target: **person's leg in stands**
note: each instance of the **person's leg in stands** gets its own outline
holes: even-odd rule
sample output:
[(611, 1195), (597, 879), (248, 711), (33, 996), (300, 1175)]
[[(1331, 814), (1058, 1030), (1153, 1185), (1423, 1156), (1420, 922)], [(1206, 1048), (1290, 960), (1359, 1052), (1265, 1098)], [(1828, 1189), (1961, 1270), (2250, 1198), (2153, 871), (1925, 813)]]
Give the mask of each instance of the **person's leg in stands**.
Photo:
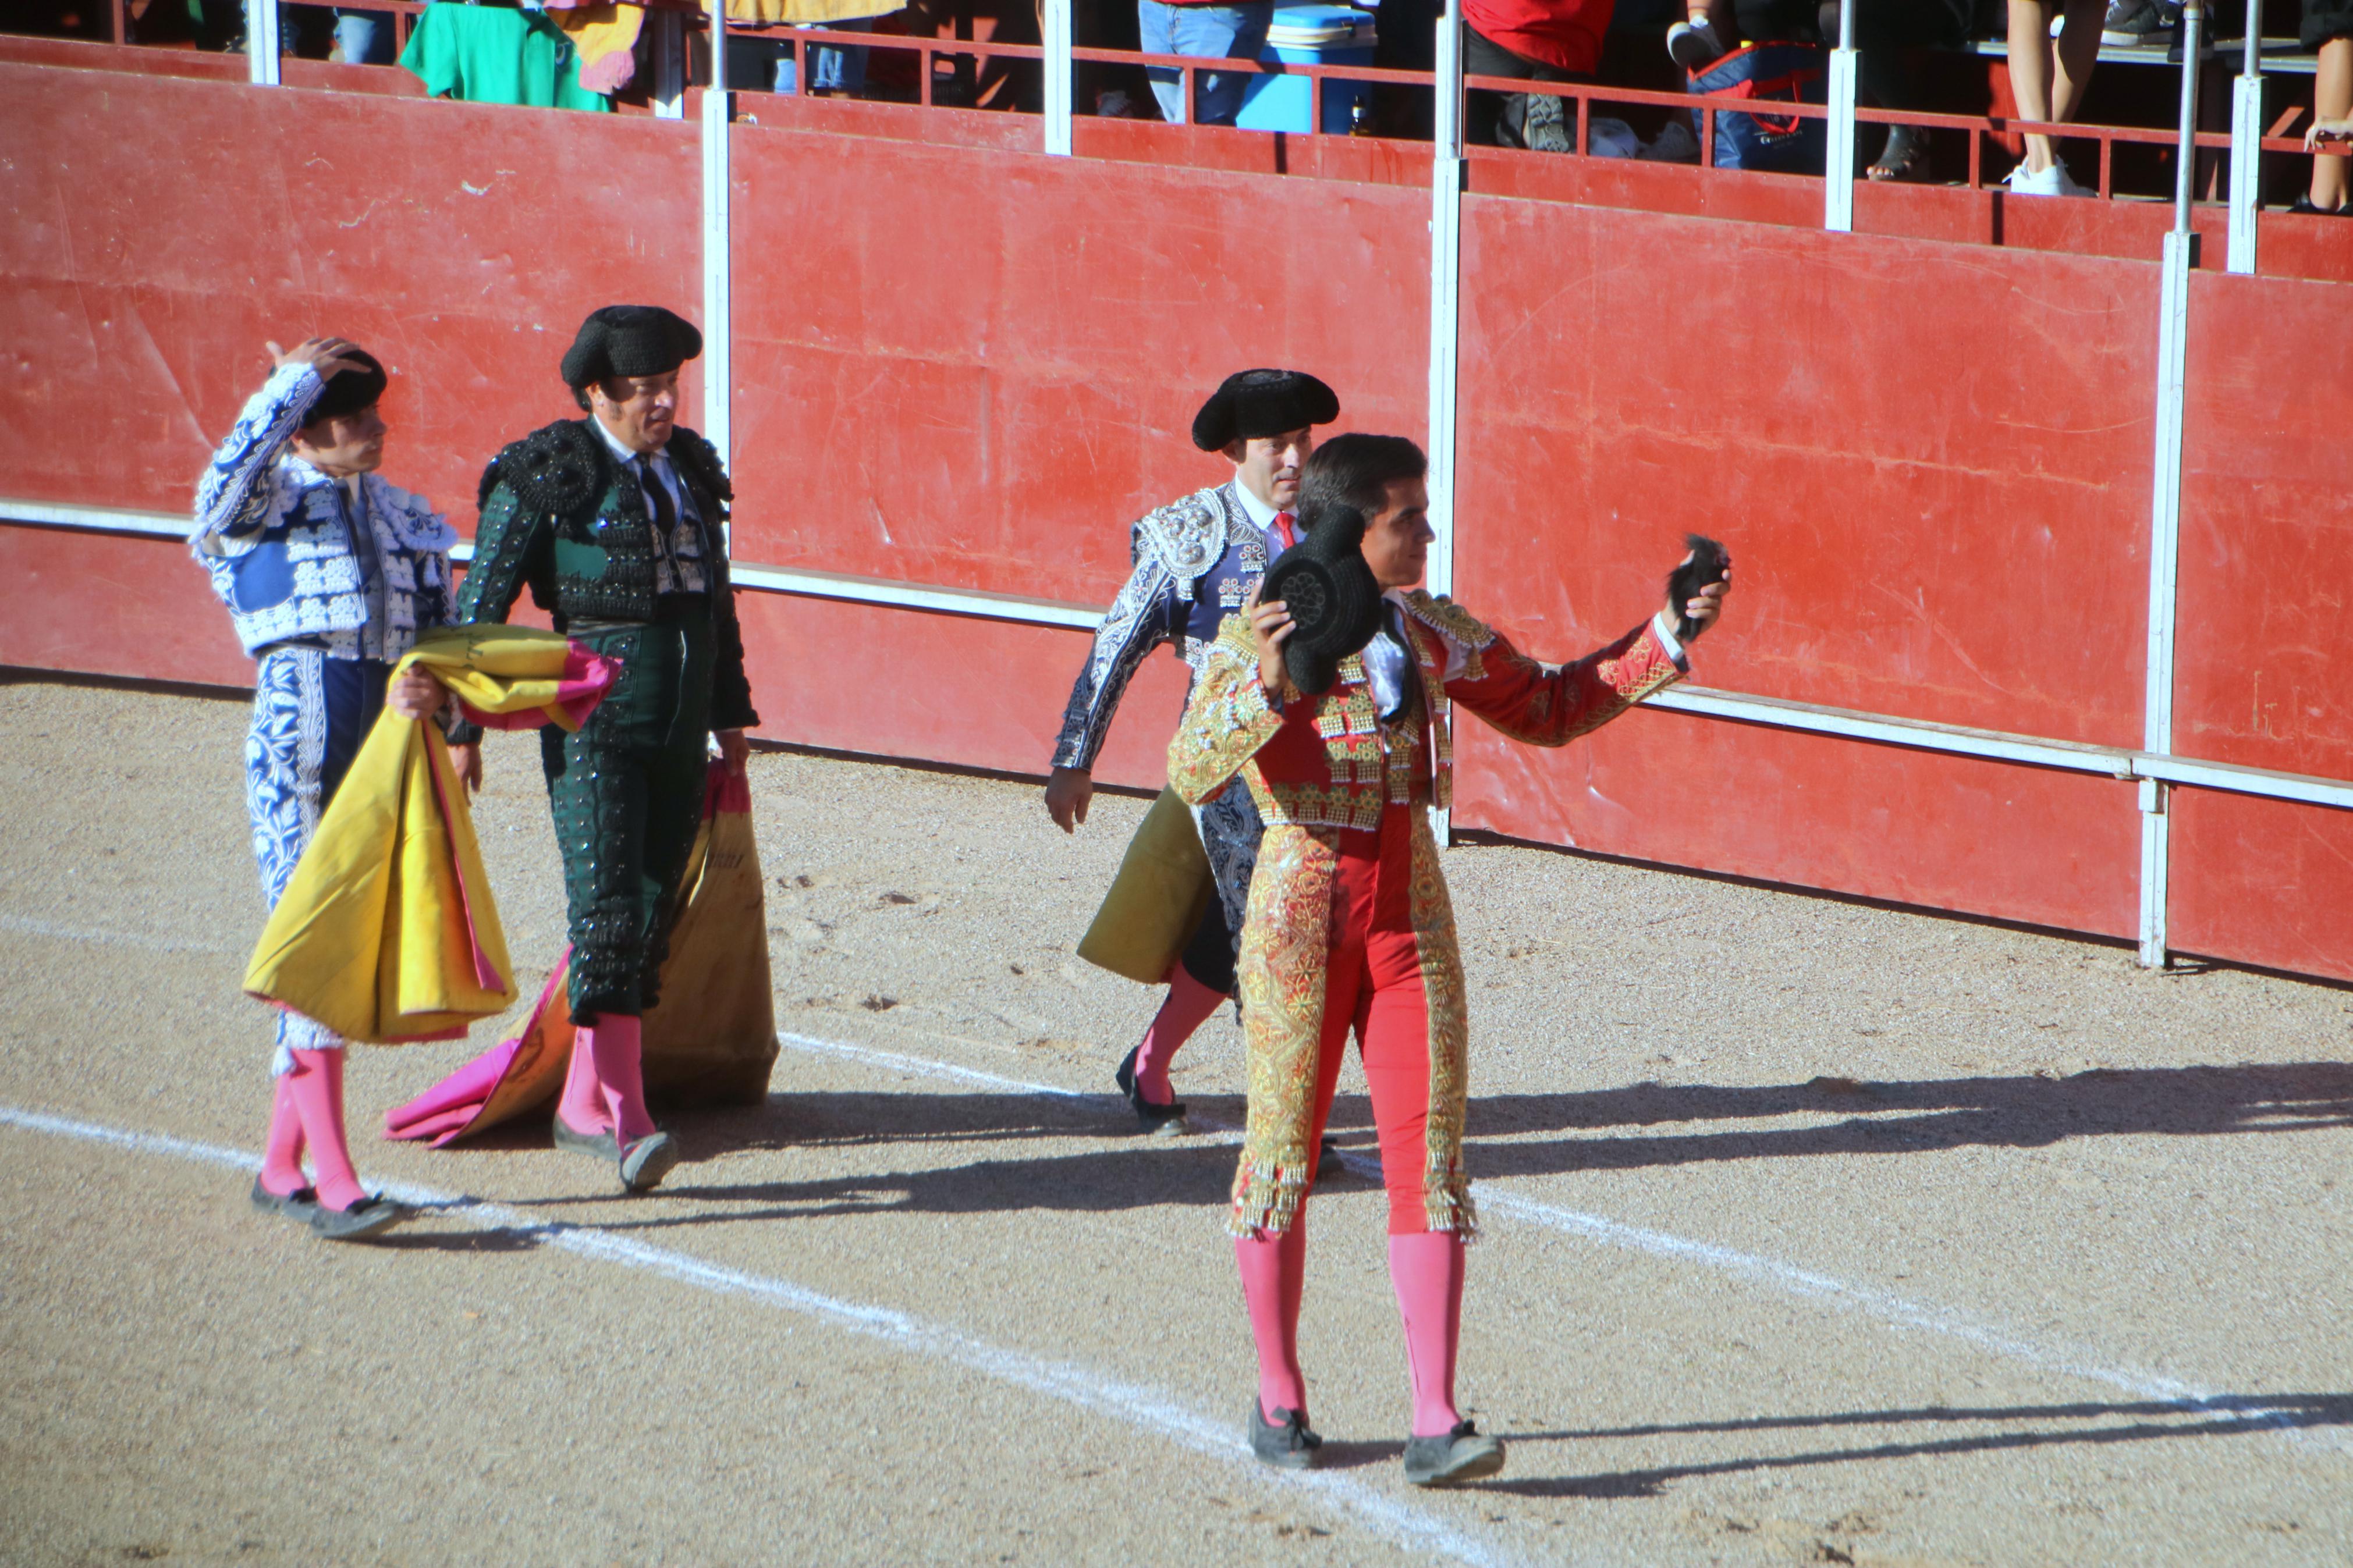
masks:
[[(1272, 0), (1254, 0), (1240, 5), (1187, 5), (1165, 8), (1173, 11), (1170, 28), (1173, 53), (1189, 57), (1255, 59), (1264, 47), (1274, 8)], [(1197, 72), (1196, 104), (1199, 124), (1233, 125), (1252, 74), (1226, 72)], [(1155, 78), (1155, 94), (1163, 106), (1164, 117), (1179, 123), (1187, 119), (1181, 72), (1171, 68), (1165, 73), (1171, 90), (1164, 94), (1160, 79)]]
[[(2342, 6), (2348, 12), (2348, 32), (2319, 41), (2315, 87), (2316, 118), (2323, 121), (2342, 120), (2353, 113), (2353, 6)], [(2353, 159), (2340, 153), (2316, 155), (2307, 199), (2313, 207), (2330, 212), (2344, 210), (2348, 205), (2348, 167), (2353, 165)]]
[[(1523, 135), (1528, 95), (1476, 90), (1466, 94), (1463, 124), (1465, 141), (1473, 144), (1526, 147)], [(1462, 68), (1465, 75), (1528, 79), (1535, 75), (1535, 63), (1484, 37), (1475, 27), (1465, 25), (1462, 39)]]
[(1667, 48), (1671, 58), (1687, 72), (1696, 74), (1721, 55), (1740, 47), (1741, 37), (1734, 0), (1690, 0), (1686, 22), (1669, 28)]
[[(2078, 110), (2098, 54), (2105, 0), (2064, 0), (2063, 30), (2055, 42), (2050, 36), (2050, 20), (2063, 9), (2054, 0), (2009, 0), (2009, 58), (2012, 89), (2021, 120), (2068, 123)], [(2031, 132), (2025, 136), (2025, 168), (2039, 174), (2059, 161), (2052, 137)]]

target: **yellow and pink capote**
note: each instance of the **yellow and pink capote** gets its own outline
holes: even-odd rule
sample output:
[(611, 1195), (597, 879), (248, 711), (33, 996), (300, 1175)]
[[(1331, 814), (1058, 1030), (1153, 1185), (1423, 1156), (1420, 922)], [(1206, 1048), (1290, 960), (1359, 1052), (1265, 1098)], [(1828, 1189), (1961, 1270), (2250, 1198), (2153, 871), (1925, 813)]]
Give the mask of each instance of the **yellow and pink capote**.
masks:
[[(243, 984), (248, 994), (316, 1020), (349, 1039), (385, 1044), (458, 1037), (476, 1019), (502, 1013), (516, 998), (512, 969), (471, 822), (470, 805), (440, 729), (429, 721), (405, 721), (388, 710), (380, 715), (322, 816), (253, 953)], [(555, 633), (500, 625), (427, 631), (396, 668), (424, 668), (450, 689), (468, 721), (494, 729), (578, 728), (617, 678), (620, 666)]]

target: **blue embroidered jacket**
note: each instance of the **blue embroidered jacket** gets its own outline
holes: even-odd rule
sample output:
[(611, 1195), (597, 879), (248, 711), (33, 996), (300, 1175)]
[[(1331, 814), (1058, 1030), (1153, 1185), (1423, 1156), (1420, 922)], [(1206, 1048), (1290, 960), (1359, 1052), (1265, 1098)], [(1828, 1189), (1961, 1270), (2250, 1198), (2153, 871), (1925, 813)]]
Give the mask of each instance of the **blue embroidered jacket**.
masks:
[[(230, 613), (244, 648), (256, 655), (276, 643), (298, 641), (347, 659), (364, 656), (370, 599), (336, 481), (283, 448), (324, 388), (309, 365), (280, 367), (248, 403), (199, 485), (189, 545)], [(459, 540), (452, 527), (425, 501), (370, 473), (360, 481), (382, 579), (381, 658), (391, 663), (407, 652), (419, 630), (456, 623), (448, 552)]]
[(1176, 644), (1177, 655), (1198, 671), (1225, 616), (1239, 609), (1257, 586), (1269, 563), (1270, 539), (1250, 517), (1230, 484), (1199, 491), (1154, 511), (1134, 524), (1132, 533), (1133, 574), (1096, 631), (1088, 662), (1074, 685), (1052, 758), (1052, 766), (1092, 770), (1127, 685), (1150, 652), (1164, 643)]

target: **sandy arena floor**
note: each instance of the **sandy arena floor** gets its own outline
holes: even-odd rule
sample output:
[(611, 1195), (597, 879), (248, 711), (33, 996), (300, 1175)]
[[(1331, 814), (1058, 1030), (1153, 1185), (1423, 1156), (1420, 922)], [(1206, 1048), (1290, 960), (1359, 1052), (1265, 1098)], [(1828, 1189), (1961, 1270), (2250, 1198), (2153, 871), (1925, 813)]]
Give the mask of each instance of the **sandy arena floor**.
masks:
[[(2147, 975), (2115, 949), (1501, 847), (1448, 852), (1473, 996), (1472, 1150), (1488, 1229), (1472, 1256), (1461, 1377), (1467, 1408), (1512, 1447), (1500, 1479), (1451, 1494), (1408, 1488), (1397, 1458), (1409, 1415), (1360, 1072), (1349, 1067), (1335, 1126), (1356, 1159), (1315, 1197), (1303, 1352), (1329, 1468), (1303, 1477), (1257, 1468), (1240, 1437), (1251, 1355), (1220, 1211), (1241, 1111), (1240, 1034), (1221, 1016), (1179, 1062), (1197, 1136), (1137, 1138), (1108, 1078), (1157, 998), (1071, 955), (1143, 804), (1105, 796), (1075, 840), (1051, 830), (1034, 786), (771, 752), (752, 763), (783, 1052), (765, 1109), (675, 1118), (690, 1159), (654, 1196), (618, 1199), (608, 1173), (520, 1134), (441, 1153), (374, 1139), (381, 1114), (491, 1041), (353, 1052), (349, 1100), (363, 1171), (438, 1205), (386, 1246), (334, 1247), (246, 1206), (268, 1099), (265, 1015), (237, 986), (261, 915), (239, 797), (243, 709), (229, 702), (58, 684), (0, 687), (0, 1560), (12, 1563), (1386, 1563), (2296, 1564), (2353, 1562), (2351, 992), (2228, 971)], [(561, 942), (561, 895), (533, 738), (501, 736), (476, 818), (528, 998)]]

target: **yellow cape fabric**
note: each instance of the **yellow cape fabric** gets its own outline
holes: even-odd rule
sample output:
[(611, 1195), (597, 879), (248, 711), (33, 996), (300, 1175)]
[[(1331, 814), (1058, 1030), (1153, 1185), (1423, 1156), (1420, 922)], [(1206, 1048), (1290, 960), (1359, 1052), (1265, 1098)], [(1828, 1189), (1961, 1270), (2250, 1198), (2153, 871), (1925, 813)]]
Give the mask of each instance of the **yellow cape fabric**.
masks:
[[(428, 721), (402, 720), (387, 710), (378, 718), (318, 826), (254, 952), (243, 985), (248, 994), (300, 1012), (350, 1039), (381, 1043), (453, 1037), (477, 1018), (503, 1012), (515, 1000), (509, 957), (481, 862), (466, 795), (439, 731)], [(541, 709), (548, 721), (576, 729), (579, 719), (557, 700), (567, 666), (567, 639), (533, 628), (484, 626), (427, 632), (397, 668), (423, 665), (479, 714), (515, 714)], [(564, 695), (577, 696), (577, 668)]]
[(1113, 884), (1076, 952), (1081, 959), (1148, 985), (1161, 984), (1184, 950), (1215, 893), (1211, 871), (1189, 809), (1173, 789), (1164, 788), (1140, 824)]
[(728, 0), (727, 14), (731, 22), (756, 25), (798, 24), (812, 25), (892, 14), (905, 8), (905, 0)]

